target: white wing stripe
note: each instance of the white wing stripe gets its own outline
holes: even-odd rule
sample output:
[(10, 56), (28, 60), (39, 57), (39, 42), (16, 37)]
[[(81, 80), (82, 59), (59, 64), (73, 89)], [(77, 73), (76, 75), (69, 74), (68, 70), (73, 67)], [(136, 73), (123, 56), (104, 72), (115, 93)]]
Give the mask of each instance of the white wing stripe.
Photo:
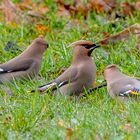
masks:
[(1, 68), (0, 67), (0, 72), (1, 72), (5, 71)]

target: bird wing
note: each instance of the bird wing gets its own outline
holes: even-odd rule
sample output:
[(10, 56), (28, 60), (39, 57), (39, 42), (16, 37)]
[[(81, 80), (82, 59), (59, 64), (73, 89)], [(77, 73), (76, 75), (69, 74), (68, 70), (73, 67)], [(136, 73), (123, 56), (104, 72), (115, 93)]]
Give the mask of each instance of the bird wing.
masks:
[[(39, 86), (37, 90), (40, 92), (42, 92), (47, 91), (51, 89), (52, 90), (56, 90), (58, 86), (59, 87), (60, 87), (71, 82), (76, 80), (77, 78), (78, 71), (76, 67), (71, 67), (73, 66), (70, 67), (63, 73), (57, 78), (51, 82), (49, 83), (47, 83), (41, 86)], [(34, 92), (36, 90), (33, 90), (30, 92)]]
[(120, 92), (120, 96), (140, 96), (140, 79), (138, 78), (133, 78), (134, 81), (135, 79), (134, 84), (135, 85), (130, 85), (132, 86), (128, 88), (123, 91)]
[(132, 89), (130, 89), (123, 91), (122, 90), (119, 94), (119, 96), (125, 97), (123, 96), (140, 96), (140, 89), (134, 88)]
[(15, 62), (8, 64), (9, 63), (1, 64), (0, 67), (0, 74), (13, 72), (20, 71), (24, 71), (30, 68), (30, 67), (33, 63), (34, 61), (31, 59), (22, 59), (24, 60), (20, 60), (15, 63)]
[[(139, 79), (131, 77), (125, 77), (127, 78), (123, 79), (120, 80), (122, 84), (121, 84), (117, 82), (111, 85), (112, 91), (118, 91), (119, 93), (118, 92), (119, 96), (125, 97), (123, 96), (129, 96), (140, 95), (140, 83)], [(118, 88), (116, 90), (112, 88), (116, 86)]]
[(63, 85), (69, 83), (67, 82), (71, 82), (77, 79), (78, 74), (78, 70), (77, 67), (72, 66), (70, 67), (57, 78), (54, 80), (58, 85), (62, 83), (63, 81)]

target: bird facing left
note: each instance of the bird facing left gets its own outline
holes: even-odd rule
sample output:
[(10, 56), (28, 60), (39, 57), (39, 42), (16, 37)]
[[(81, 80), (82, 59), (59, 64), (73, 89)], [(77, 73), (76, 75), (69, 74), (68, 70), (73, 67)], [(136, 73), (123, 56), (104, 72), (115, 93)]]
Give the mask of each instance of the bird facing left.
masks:
[(31, 79), (38, 75), (39, 70), (41, 65), (43, 54), (48, 47), (48, 43), (49, 42), (45, 41), (44, 37), (41, 36), (32, 41), (32, 42), (25, 51), (24, 50), (21, 54), (14, 58), (10, 60), (9, 61), (2, 64), (0, 64), (0, 83), (2, 83), (12, 81), (15, 79)]

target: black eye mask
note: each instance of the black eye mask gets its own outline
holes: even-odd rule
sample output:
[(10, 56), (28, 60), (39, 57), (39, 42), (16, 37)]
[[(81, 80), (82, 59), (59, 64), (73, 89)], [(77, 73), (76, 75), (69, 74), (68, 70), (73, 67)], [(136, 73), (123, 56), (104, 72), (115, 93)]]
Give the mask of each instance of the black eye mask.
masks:
[(82, 45), (87, 49), (93, 49), (94, 50), (96, 48), (100, 47), (100, 45), (96, 44), (89, 45), (85, 44), (87, 45)]
[(97, 44), (93, 44), (91, 45), (83, 45), (85, 48), (89, 50), (88, 55), (89, 56), (91, 56), (92, 51), (97, 48), (101, 46)]

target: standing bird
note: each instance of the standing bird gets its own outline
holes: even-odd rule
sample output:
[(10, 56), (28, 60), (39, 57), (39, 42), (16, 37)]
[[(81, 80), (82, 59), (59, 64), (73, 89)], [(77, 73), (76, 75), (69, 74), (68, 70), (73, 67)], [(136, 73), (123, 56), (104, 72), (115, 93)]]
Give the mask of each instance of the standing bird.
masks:
[(27, 78), (31, 78), (35, 77), (38, 73), (41, 65), (42, 59), (43, 54), (46, 49), (48, 48), (48, 44), (41, 35), (40, 37), (36, 38), (27, 49), (18, 56), (14, 58), (3, 64), (0, 64), (0, 83), (11, 81), (18, 78), (23, 78), (21, 79)]
[[(42, 92), (46, 91), (51, 88), (53, 91), (57, 89), (58, 86), (60, 93), (64, 93), (66, 95), (78, 95), (86, 89), (90, 88), (93, 84), (95, 80), (96, 74), (96, 66), (93, 59), (91, 58), (91, 54), (94, 49), (99, 47), (99, 45), (97, 45), (89, 41), (84, 40), (80, 40), (71, 44), (74, 50), (74, 54), (72, 63), (70, 67), (63, 73), (57, 78), (51, 82), (39, 87), (37, 90), (38, 91)], [(34, 92), (34, 90), (30, 91), (33, 92)]]
[(107, 88), (109, 95), (113, 98), (117, 97), (115, 96), (120, 96), (126, 98), (124, 97), (128, 98), (126, 97), (134, 95), (139, 95), (140, 93), (140, 79), (133, 77), (128, 76), (120, 72), (118, 66), (114, 64), (110, 64), (112, 65), (107, 66), (105, 70), (104, 71), (104, 77), (107, 82)]

